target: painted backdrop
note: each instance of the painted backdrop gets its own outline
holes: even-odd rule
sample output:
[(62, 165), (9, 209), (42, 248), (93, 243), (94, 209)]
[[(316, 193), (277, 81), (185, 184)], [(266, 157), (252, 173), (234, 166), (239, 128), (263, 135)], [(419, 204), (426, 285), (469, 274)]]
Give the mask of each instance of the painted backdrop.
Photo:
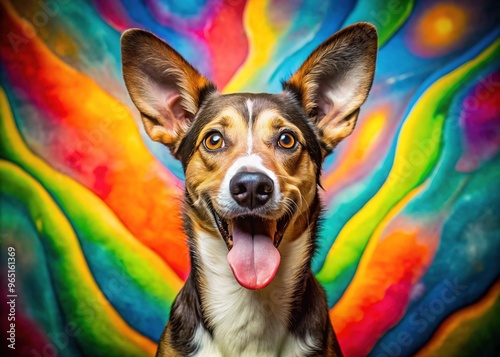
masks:
[[(6, 347), (14, 298), (16, 348), (9, 356), (151, 356), (168, 317), (170, 305), (190, 270), (179, 214), (184, 173), (165, 148), (147, 138), (124, 87), (121, 73), (119, 39), (121, 31), (136, 26), (158, 33), (223, 91), (280, 91), (280, 80), (290, 75), (316, 46), (343, 26), (365, 20), (377, 25), (380, 37), (380, 49), (374, 86), (353, 134), (329, 157), (322, 178), (326, 211), (313, 268), (327, 292), (332, 320), (345, 356), (488, 356), (500, 350), (500, 39), (500, 12), (497, 0), (454, 1), (434, 0), (423, 1), (217, 0), (132, 0), (108, 1), (31, 0), (2, 2), (0, 12), (0, 120), (2, 348)], [(15, 255), (15, 283), (8, 285), (8, 256)]]

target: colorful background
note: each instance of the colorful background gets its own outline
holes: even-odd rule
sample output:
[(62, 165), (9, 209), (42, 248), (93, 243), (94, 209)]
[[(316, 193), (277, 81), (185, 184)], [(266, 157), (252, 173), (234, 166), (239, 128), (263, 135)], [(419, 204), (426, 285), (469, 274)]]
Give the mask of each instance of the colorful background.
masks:
[[(354, 132), (327, 161), (322, 178), (326, 213), (313, 268), (328, 294), (333, 323), (345, 356), (497, 356), (500, 349), (500, 6), (497, 1), (370, 1), (148, 0), (94, 1), (44, 0), (0, 1), (0, 113), (1, 287), (3, 301), (7, 294), (7, 247), (16, 248), (16, 356), (151, 356), (168, 318), (170, 306), (190, 268), (179, 215), (184, 173), (164, 147), (147, 139), (121, 78), (119, 34), (130, 26), (149, 29), (167, 41), (223, 91), (280, 91), (280, 80), (290, 75), (316, 46), (340, 28), (358, 21), (370, 21), (379, 29), (380, 49), (374, 86)], [(5, 345), (6, 315), (2, 313), (2, 349)]]

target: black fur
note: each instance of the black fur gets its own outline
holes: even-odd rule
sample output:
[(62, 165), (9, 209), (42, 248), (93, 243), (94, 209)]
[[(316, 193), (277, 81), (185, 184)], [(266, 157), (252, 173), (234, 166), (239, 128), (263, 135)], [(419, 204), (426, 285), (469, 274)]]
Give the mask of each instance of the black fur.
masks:
[[(196, 330), (202, 321), (201, 302), (198, 294), (198, 290), (195, 285), (192, 271), (184, 286), (176, 297), (171, 310), (168, 329), (169, 327), (170, 331), (169, 342), (174, 349), (183, 356), (188, 356), (194, 353), (196, 349), (192, 336), (194, 336)], [(162, 351), (158, 350), (157, 355), (161, 355)], [(164, 335), (168, 332), (166, 329)], [(163, 340), (163, 335), (161, 340)]]
[[(198, 148), (195, 144), (204, 127), (217, 117), (224, 108), (231, 107), (240, 112), (244, 118), (249, 118), (246, 101), (251, 98), (253, 105), (253, 115), (258, 116), (263, 109), (274, 109), (298, 128), (305, 139), (302, 145), (314, 163), (316, 184), (320, 188), (320, 174), (323, 160), (354, 127), (360, 106), (365, 100), (373, 81), (377, 46), (377, 30), (370, 24), (362, 23), (350, 26), (333, 35), (315, 50), (296, 73), (283, 86), (282, 94), (252, 94), (248, 93), (224, 95), (218, 93), (214, 85), (202, 76), (173, 49), (151, 33), (141, 30), (128, 30), (122, 37), (122, 53), (125, 82), (153, 139), (165, 143), (181, 162), (185, 171), (193, 155)], [(308, 213), (307, 222), (311, 222), (307, 260), (294, 287), (289, 331), (300, 339), (308, 335), (323, 343), (310, 356), (340, 356), (341, 352), (330, 322), (325, 292), (313, 275), (310, 265), (316, 246), (317, 233), (322, 209), (317, 191)], [(190, 275), (172, 307), (169, 323), (162, 337), (157, 355), (187, 356), (197, 352), (192, 338), (198, 327), (202, 326), (213, 336), (213, 332), (202, 310), (200, 294), (203, 290), (201, 285), (199, 260), (190, 216), (205, 222), (210, 222), (210, 212), (194, 207), (186, 190), (184, 205), (184, 228), (189, 240), (190, 254), (192, 269)], [(357, 101), (349, 101), (349, 105), (341, 113), (343, 117), (331, 122), (326, 116), (331, 109), (332, 98), (327, 95), (334, 84), (349, 76), (357, 79), (356, 87), (350, 90), (357, 94)], [(156, 91), (147, 85), (149, 81), (155, 81), (165, 92), (184, 95), (184, 111), (193, 111), (177, 117), (165, 112), (161, 106), (152, 109), (143, 103)], [(175, 126), (174, 138), (169, 135), (158, 136), (150, 127), (162, 125), (162, 120), (184, 120), (183, 125)], [(329, 134), (326, 125), (337, 125), (344, 123), (343, 135)], [(183, 132), (185, 124), (191, 126), (187, 132)], [(144, 87), (151, 93), (144, 94)], [(199, 88), (190, 88), (192, 83)]]

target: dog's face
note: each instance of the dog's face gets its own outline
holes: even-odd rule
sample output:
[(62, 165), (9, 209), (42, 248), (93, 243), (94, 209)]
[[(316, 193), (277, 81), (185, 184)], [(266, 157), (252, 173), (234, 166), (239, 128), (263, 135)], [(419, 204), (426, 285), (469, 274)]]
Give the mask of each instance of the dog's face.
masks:
[[(198, 211), (211, 211), (209, 215), (198, 215), (205, 218), (198, 229), (207, 231), (216, 223), (217, 229), (210, 234), (219, 236), (225, 240), (230, 250), (228, 260), (238, 281), (247, 288), (258, 288), (268, 284), (278, 267), (280, 258), (277, 249), (288, 225), (287, 238), (298, 237), (305, 227), (299, 227), (296, 221), (306, 213), (316, 195), (317, 175), (321, 162), (321, 152), (317, 134), (312, 126), (308, 125), (304, 114), (296, 100), (288, 94), (276, 95), (257, 94), (225, 95), (215, 94), (208, 98), (200, 110), (191, 130), (184, 139), (186, 144), (180, 146), (180, 155), (190, 158), (186, 162), (186, 188), (195, 209), (188, 212), (193, 215)], [(250, 252), (257, 261), (252, 262), (246, 261)], [(192, 217), (192, 221), (200, 223), (200, 217)], [(257, 248), (262, 254), (256, 253)]]
[(284, 91), (279, 94), (219, 94), (211, 83), (186, 62), (178, 53), (152, 34), (141, 30), (129, 30), (122, 36), (122, 50), (124, 78), (132, 99), (140, 111), (147, 132), (152, 139), (164, 143), (183, 164), (186, 180), (186, 214), (194, 231), (224, 240), (228, 248), (228, 261), (238, 282), (246, 288), (257, 289), (267, 286), (273, 278), (280, 264), (279, 246), (281, 241), (298, 239), (310, 226), (311, 210), (318, 211), (317, 194), (321, 164), (338, 142), (350, 134), (354, 128), (360, 105), (365, 101), (373, 79), (377, 45), (376, 31), (370, 24), (358, 24), (349, 27), (334, 35), (313, 52), (296, 73), (284, 85)]

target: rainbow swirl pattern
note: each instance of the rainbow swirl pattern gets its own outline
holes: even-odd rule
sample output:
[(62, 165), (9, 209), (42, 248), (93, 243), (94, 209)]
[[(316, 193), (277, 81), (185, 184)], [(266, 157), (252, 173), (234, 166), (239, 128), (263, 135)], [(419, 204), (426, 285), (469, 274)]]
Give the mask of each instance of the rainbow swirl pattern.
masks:
[[(147, 28), (165, 39), (223, 91), (280, 91), (280, 80), (290, 75), (316, 46), (340, 28), (360, 20), (375, 23), (380, 34), (380, 50), (374, 86), (354, 132), (327, 161), (322, 179), (326, 212), (313, 268), (328, 294), (332, 320), (345, 356), (446, 356), (495, 355), (499, 348), (500, 312), (500, 48), (499, 6), (497, 1), (367, 1), (199, 0), (43, 1), (1, 1), (0, 42), (0, 146), (1, 254), (15, 246), (17, 282), (17, 356), (151, 356), (168, 317), (170, 306), (190, 268), (179, 212), (183, 183), (182, 170), (165, 148), (147, 139), (122, 82), (119, 49), (120, 32), (131, 27)], [(2, 264), (2, 298), (6, 296), (6, 264)]]

